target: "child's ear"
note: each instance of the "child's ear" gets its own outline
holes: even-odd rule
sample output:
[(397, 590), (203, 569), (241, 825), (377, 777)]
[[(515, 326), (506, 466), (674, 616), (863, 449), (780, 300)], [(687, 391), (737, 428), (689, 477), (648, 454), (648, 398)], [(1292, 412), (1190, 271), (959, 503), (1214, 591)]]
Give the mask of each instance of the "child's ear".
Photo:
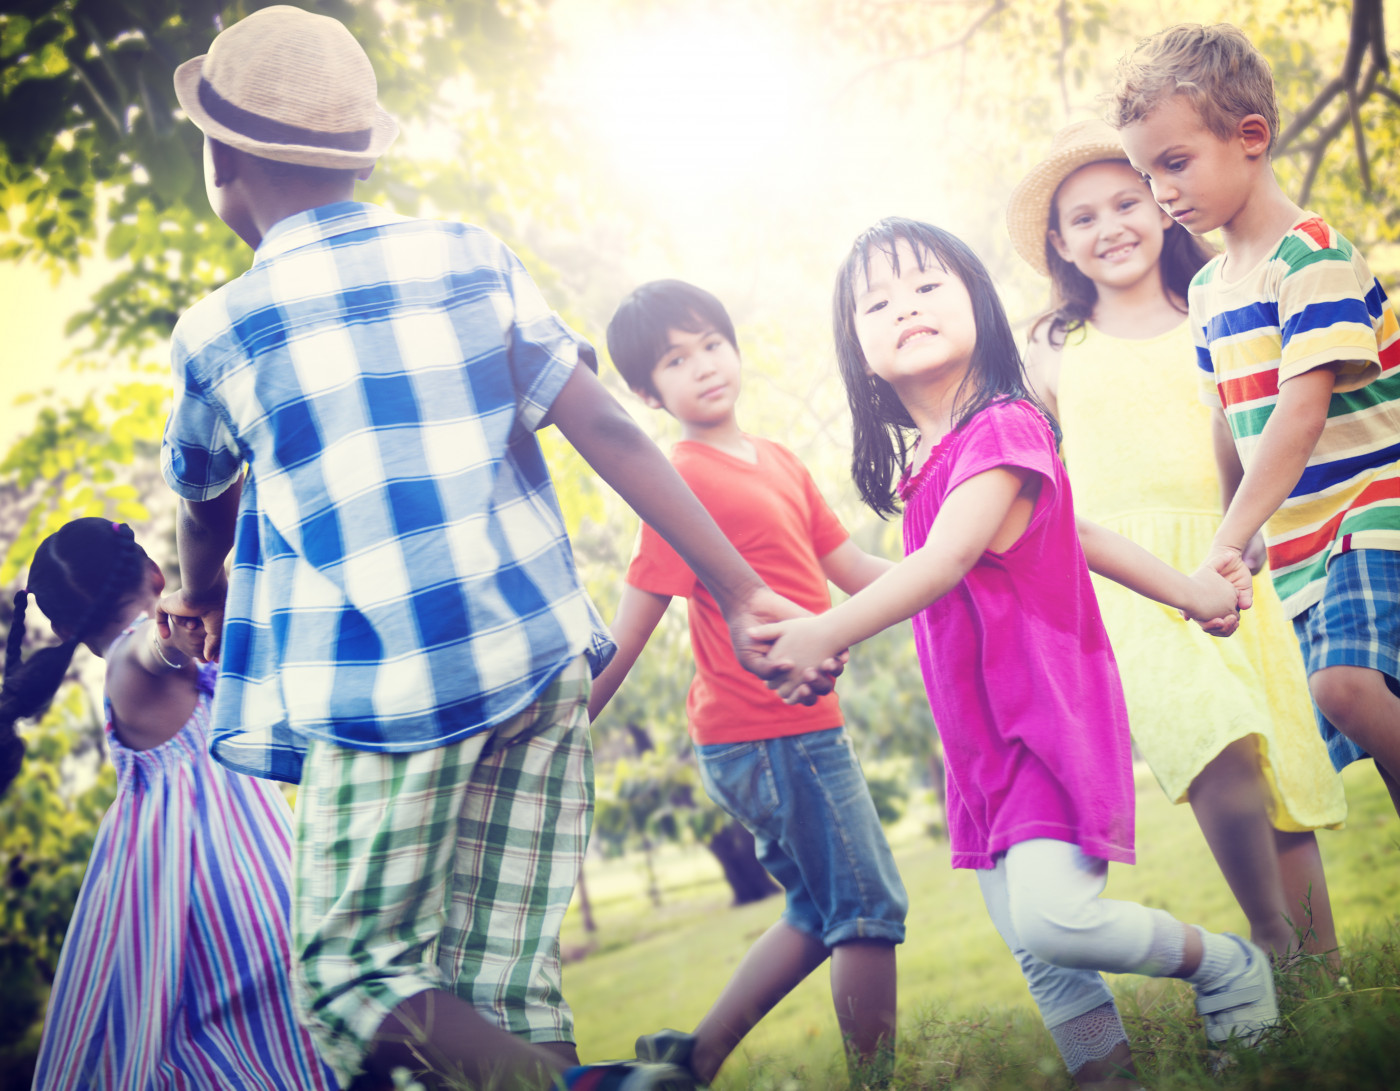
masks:
[(1261, 114), (1250, 114), (1241, 119), (1236, 126), (1237, 135), (1242, 142), (1246, 154), (1251, 157), (1267, 154), (1272, 134), (1269, 123)]
[(653, 393), (644, 389), (633, 387), (632, 391), (638, 397), (650, 408), (655, 409), (664, 409), (664, 405), (659, 397)]
[(238, 162), (237, 153), (229, 146), (215, 139), (206, 137), (206, 146), (209, 153), (209, 161), (213, 169), (212, 184), (217, 188), (222, 188), (232, 183), (238, 175)]
[(156, 563), (148, 558), (151, 585), (155, 594), (160, 595), (163, 591), (166, 585), (166, 581), (163, 572)]
[(1047, 237), (1058, 255), (1067, 263), (1072, 264), (1069, 249), (1064, 242), (1058, 231), (1050, 228), (1047, 232)]

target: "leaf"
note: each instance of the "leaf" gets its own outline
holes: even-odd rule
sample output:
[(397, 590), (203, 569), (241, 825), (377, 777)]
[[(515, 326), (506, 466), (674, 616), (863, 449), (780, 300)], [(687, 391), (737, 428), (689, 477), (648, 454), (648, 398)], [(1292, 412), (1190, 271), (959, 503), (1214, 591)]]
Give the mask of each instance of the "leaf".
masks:
[(17, 163), (36, 163), (47, 154), (56, 122), (67, 112), (69, 83), (61, 78), (29, 78), (18, 83), (0, 104), (0, 138), (10, 159)]

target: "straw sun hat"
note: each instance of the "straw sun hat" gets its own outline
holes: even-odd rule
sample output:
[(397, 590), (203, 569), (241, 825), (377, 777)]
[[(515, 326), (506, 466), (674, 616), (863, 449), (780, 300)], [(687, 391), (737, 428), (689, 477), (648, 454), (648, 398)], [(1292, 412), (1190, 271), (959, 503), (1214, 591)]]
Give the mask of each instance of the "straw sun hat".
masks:
[(281, 4), (256, 11), (218, 34), (207, 53), (179, 65), (173, 79), (178, 100), (192, 121), (208, 136), (260, 158), (315, 167), (357, 169), (372, 165), (398, 134), (397, 122), (377, 104), (377, 82), (367, 55), (349, 31), (337, 20)]
[(1090, 163), (1115, 159), (1126, 159), (1117, 132), (1101, 120), (1089, 119), (1065, 127), (1055, 134), (1049, 155), (1032, 169), (1013, 191), (1007, 209), (1008, 230), (1015, 249), (1039, 274), (1048, 275), (1045, 251), (1051, 202), (1059, 186), (1073, 172)]

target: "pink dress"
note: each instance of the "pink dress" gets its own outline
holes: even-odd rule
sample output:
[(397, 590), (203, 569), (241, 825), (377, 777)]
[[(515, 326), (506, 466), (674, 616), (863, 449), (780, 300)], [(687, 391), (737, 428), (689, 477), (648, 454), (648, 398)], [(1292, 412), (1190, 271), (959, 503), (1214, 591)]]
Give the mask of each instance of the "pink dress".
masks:
[(1000, 466), (1019, 467), (1041, 476), (1041, 488), (1026, 532), (1005, 552), (986, 551), (955, 589), (913, 617), (915, 639), (931, 707), (946, 752), (948, 824), (954, 867), (991, 868), (996, 856), (1020, 841), (1045, 837), (1075, 844), (1094, 857), (1132, 863), (1134, 858), (1134, 803), (1128, 723), (1120, 680), (1077, 535), (1068, 479), (1047, 421), (1026, 401), (1005, 401), (982, 410), (933, 449), (917, 476), (899, 483), (905, 509), (903, 528), (906, 556), (922, 546), (947, 495), (968, 478)]

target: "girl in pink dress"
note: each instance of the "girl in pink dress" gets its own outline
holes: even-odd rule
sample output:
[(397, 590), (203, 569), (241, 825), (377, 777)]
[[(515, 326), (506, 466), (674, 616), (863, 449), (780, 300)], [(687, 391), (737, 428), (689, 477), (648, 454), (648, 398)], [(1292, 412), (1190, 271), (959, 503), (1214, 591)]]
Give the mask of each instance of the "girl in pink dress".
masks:
[(1102, 897), (1109, 861), (1133, 863), (1134, 803), (1128, 726), (1121, 686), (1089, 578), (1089, 568), (1174, 607), (1223, 636), (1238, 625), (1238, 606), (1248, 605), (1248, 571), (1230, 582), (1207, 570), (1188, 578), (1119, 535), (1075, 518), (1055, 426), (1029, 390), (1013, 334), (986, 269), (969, 248), (945, 231), (913, 220), (883, 220), (857, 239), (838, 277), (833, 305), (837, 352), (854, 419), (853, 473), (864, 501), (883, 517), (904, 506), (905, 561), (825, 615), (760, 627), (753, 636), (775, 641), (769, 656), (790, 668), (783, 691), (851, 645), (911, 616), (928, 696), (945, 747), (949, 830), (954, 867), (975, 868), (991, 919), (1021, 965), (1036, 1003), (1071, 1073), (1081, 1086), (1137, 1086), (1127, 1039), (1101, 971), (1182, 977), (1194, 985), (1209, 1041), (1255, 1043), (1278, 1014), (1268, 957), (1246, 940), (1184, 925), (1164, 911)]

